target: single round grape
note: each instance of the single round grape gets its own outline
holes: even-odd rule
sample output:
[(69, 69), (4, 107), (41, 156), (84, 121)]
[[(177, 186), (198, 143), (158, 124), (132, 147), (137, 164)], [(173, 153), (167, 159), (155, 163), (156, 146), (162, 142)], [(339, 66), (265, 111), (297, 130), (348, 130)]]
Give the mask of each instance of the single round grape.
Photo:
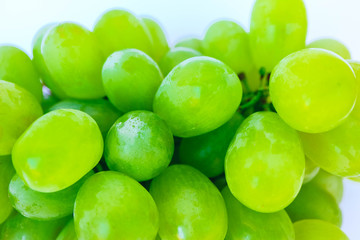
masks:
[(151, 182), (150, 191), (159, 209), (160, 222), (159, 235), (161, 239), (178, 239), (197, 240), (201, 239), (212, 240), (217, 240), (224, 239), (227, 229), (227, 216), (225, 204), (220, 192), (206, 176), (196, 169), (186, 165), (172, 165), (163, 172)]
[[(8, 218), (11, 213), (13, 209), (11, 202), (8, 196), (8, 189), (11, 179), (15, 173), (15, 171), (12, 165), (11, 158), (11, 156), (0, 156), (0, 204), (1, 208), (0, 213), (0, 225)], [(0, 229), (1, 231), (1, 226)]]
[(265, 68), (266, 72), (271, 72), (272, 70), (279, 61), (291, 53), (304, 48), (305, 44), (307, 29), (307, 19), (305, 6), (302, 0), (257, 0), (253, 8), (251, 18), (250, 32), (249, 36), (250, 46), (255, 65), (259, 68)]
[(111, 170), (115, 170), (126, 174), (138, 181), (143, 181), (151, 179), (160, 174), (170, 163), (174, 150), (174, 141), (171, 131), (164, 121), (154, 113), (146, 111), (134, 111), (126, 114), (119, 118), (111, 128), (106, 138), (105, 145), (105, 159), (108, 166)]
[(231, 193), (228, 187), (226, 187), (221, 191), (226, 204), (228, 215), (228, 227), (227, 234), (225, 239), (228, 240), (259, 239), (295, 240), (295, 236), (293, 224), (284, 209), (274, 213), (262, 213), (251, 210), (239, 202)]
[(309, 133), (317, 133), (329, 131), (339, 125), (350, 113), (355, 103), (357, 92), (357, 87), (354, 73), (348, 63), (332, 52), (320, 49), (304, 49), (288, 56), (279, 63), (271, 74), (270, 85), (270, 95), (275, 108), (278, 113), (285, 122), (296, 130)]
[(103, 83), (106, 94), (111, 102), (122, 112), (127, 112), (135, 110), (152, 110), (153, 100), (157, 90), (163, 79), (161, 71), (156, 62), (146, 54), (136, 49), (128, 49), (116, 52), (109, 56), (103, 67), (102, 73)]
[(51, 91), (49, 88), (44, 85), (43, 88), (43, 98), (41, 104), (42, 108), (45, 113), (48, 112), (51, 107), (60, 101), (60, 99), (55, 96)]
[(152, 48), (151, 55), (153, 59), (157, 62), (159, 62), (162, 57), (169, 51), (169, 48), (165, 33), (164, 32), (160, 25), (156, 21), (152, 19), (147, 17), (144, 17), (140, 20), (142, 20), (149, 31), (151, 36), (152, 44)]
[(305, 173), (304, 177), (303, 184), (310, 182), (319, 172), (320, 168), (312, 161), (307, 157), (305, 155)]
[(349, 240), (349, 238), (341, 231), (342, 230), (335, 225), (334, 225), (325, 221), (314, 219), (307, 219), (309, 220), (304, 220), (296, 222), (294, 225), (295, 232), (295, 236), (296, 240)]
[(56, 240), (78, 240), (77, 236), (76, 235), (74, 224), (74, 220), (72, 218), (65, 226), (61, 231), (59, 235), (57, 236)]
[(328, 38), (323, 38), (325, 39), (319, 39), (312, 42), (305, 47), (310, 48), (319, 48), (331, 51), (337, 54), (343, 58), (346, 59), (351, 59), (351, 55), (349, 51), (345, 45), (337, 40)]
[(293, 222), (306, 219), (318, 219), (330, 222), (340, 227), (342, 222), (342, 214), (340, 209), (334, 197), (323, 189), (318, 186), (311, 181), (308, 183), (303, 185), (299, 193), (295, 199), (286, 209), (286, 210), (290, 217)]
[(221, 62), (215, 59), (207, 57), (194, 57), (183, 62), (174, 68), (168, 76), (164, 79), (155, 96), (153, 108), (155, 113), (165, 120), (170, 127), (174, 135), (180, 137), (191, 137), (207, 133), (219, 127), (229, 120), (236, 111), (240, 103), (242, 96), (242, 89), (240, 81), (236, 74), (227, 66)]
[(80, 240), (105, 239), (110, 240), (125, 239), (132, 240), (138, 239), (151, 240), (155, 239), (159, 226), (159, 215), (154, 201), (149, 193), (137, 182), (131, 178), (121, 173), (109, 171), (98, 173), (89, 178), (80, 189), (76, 199), (74, 211), (74, 221), (76, 234)]
[(181, 47), (177, 47), (169, 50), (159, 62), (159, 66), (164, 76), (167, 76), (173, 68), (182, 62), (190, 58), (203, 55), (201, 53), (195, 50), (190, 48)]
[(348, 177), (360, 175), (360, 121), (357, 120), (350, 116), (339, 126), (332, 130), (327, 132), (315, 134), (299, 133), (303, 143), (305, 153), (309, 158), (326, 171), (332, 174), (345, 177)]
[(103, 140), (99, 129), (95, 121), (87, 114), (77, 110), (67, 109), (59, 109), (46, 114), (38, 119), (23, 133), (14, 146), (12, 153), (12, 160), (17, 173), (27, 186), (36, 191), (45, 192), (54, 192), (62, 190), (70, 186), (76, 182), (92, 169), (99, 162), (103, 152)]
[(118, 9), (114, 9), (104, 13), (99, 19), (96, 24), (94, 28), (94, 33), (98, 39), (106, 57), (117, 51), (129, 48), (133, 48), (138, 49), (146, 53), (151, 55), (152, 51), (152, 47), (151, 32), (147, 29), (145, 24), (138, 18), (131, 13), (125, 10)]
[(43, 114), (40, 104), (34, 96), (34, 95), (29, 92), (23, 88), (13, 83), (6, 81), (0, 80), (0, 136), (0, 155), (7, 155), (11, 154), (12, 149), (15, 142), (18, 138), (26, 129), (30, 124)]
[(63, 190), (51, 193), (44, 193), (35, 191), (28, 187), (21, 179), (17, 174), (12, 179), (9, 186), (9, 197), (12, 204), (16, 210), (26, 217), (39, 220), (50, 220), (62, 218), (70, 215), (73, 213), (73, 209), (76, 196), (80, 188), (87, 178), (93, 174), (93, 170), (76, 183), (67, 188)]
[(54, 26), (46, 32), (41, 43), (41, 53), (50, 77), (46, 82), (48, 86), (56, 95), (61, 96), (65, 94), (68, 98), (87, 99), (96, 99), (104, 96), (105, 94), (102, 84), (101, 73), (102, 66), (105, 60), (98, 43), (93, 33), (88, 30), (84, 27), (73, 23), (62, 23)]
[(220, 127), (211, 132), (198, 136), (190, 138), (185, 138), (181, 141), (180, 146), (180, 163), (190, 165), (198, 169), (208, 177), (214, 177), (219, 175), (224, 172), (224, 165), (225, 157), (226, 153), (231, 141), (235, 134), (237, 129), (240, 125), (244, 118), (238, 113), (235, 113), (235, 115), (226, 123)]
[(39, 102), (41, 101), (42, 97), (42, 87), (39, 76), (31, 60), (26, 53), (15, 47), (11, 46), (2, 45), (0, 48), (0, 79), (12, 82), (22, 87), (27, 90), (34, 95)]
[(276, 113), (270, 112), (257, 112), (247, 117), (240, 126), (228, 150), (225, 161), (225, 173), (228, 185), (233, 195), (244, 205), (253, 210), (266, 213), (279, 211), (287, 206), (294, 200), (300, 189), (302, 184), (305, 168), (305, 159), (300, 140), (296, 131), (286, 125)]
[(350, 65), (354, 71), (357, 79), (358, 90), (357, 99), (356, 103), (351, 114), (354, 117), (358, 120), (360, 121), (360, 62), (358, 61), (348, 60), (348, 61)]
[(60, 109), (74, 109), (82, 111), (88, 114), (96, 121), (103, 136), (105, 138), (107, 133), (116, 120), (120, 117), (121, 113), (107, 100), (103, 99), (89, 100), (84, 100), (68, 99), (57, 103), (50, 108), (49, 111)]
[(315, 185), (324, 190), (334, 197), (338, 205), (341, 201), (343, 196), (343, 190), (344, 186), (343, 185), (343, 181), (342, 177), (337, 176), (329, 173), (321, 169), (314, 179), (310, 182), (314, 185)]
[(249, 72), (252, 68), (252, 59), (250, 50), (249, 45), (249, 41), (247, 32), (237, 23), (233, 21), (227, 20), (222, 20), (217, 22), (216, 22), (210, 26), (206, 33), (203, 41), (203, 45), (204, 53), (208, 56), (213, 57), (222, 61), (234, 70), (238, 74), (244, 72)]
[(202, 40), (201, 40), (197, 38), (187, 38), (180, 41), (175, 44), (175, 48), (180, 47), (184, 47), (188, 48), (193, 49), (201, 53), (203, 52)]

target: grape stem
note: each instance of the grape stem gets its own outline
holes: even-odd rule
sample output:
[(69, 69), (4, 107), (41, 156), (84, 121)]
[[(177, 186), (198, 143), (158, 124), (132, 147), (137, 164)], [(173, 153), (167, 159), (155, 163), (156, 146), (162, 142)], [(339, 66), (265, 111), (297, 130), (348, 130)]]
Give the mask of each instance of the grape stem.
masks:
[(244, 104), (240, 106), (240, 110), (241, 108), (242, 110), (253, 106), (261, 100), (265, 95), (264, 93), (266, 92), (267, 88), (267, 83), (268, 77), (266, 74), (262, 74), (261, 77), (261, 81), (260, 86), (256, 93), (250, 100), (250, 101), (245, 102)]

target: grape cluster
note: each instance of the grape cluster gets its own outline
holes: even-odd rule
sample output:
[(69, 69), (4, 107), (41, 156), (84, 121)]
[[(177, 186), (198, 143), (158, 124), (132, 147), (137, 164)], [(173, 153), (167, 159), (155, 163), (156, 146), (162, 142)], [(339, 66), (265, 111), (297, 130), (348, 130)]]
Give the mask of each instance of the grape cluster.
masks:
[(349, 238), (340, 230), (342, 218), (339, 206), (343, 190), (343, 177), (360, 182), (360, 104), (356, 103), (360, 86), (355, 76), (360, 74), (360, 62), (353, 61), (347, 48), (334, 39), (321, 39), (306, 45), (307, 21), (303, 0), (257, 0), (252, 11), (250, 33), (246, 32), (235, 20), (220, 20), (209, 27), (202, 39), (190, 38), (179, 42), (170, 48), (162, 28), (151, 18), (139, 17), (125, 10), (111, 10), (101, 16), (92, 31), (76, 23), (51, 23), (40, 29), (33, 40), (33, 60), (17, 47), (0, 45), (0, 240), (61, 240), (152, 240), (156, 239), (171, 240), (238, 240), (242, 239), (271, 240), (344, 240)]

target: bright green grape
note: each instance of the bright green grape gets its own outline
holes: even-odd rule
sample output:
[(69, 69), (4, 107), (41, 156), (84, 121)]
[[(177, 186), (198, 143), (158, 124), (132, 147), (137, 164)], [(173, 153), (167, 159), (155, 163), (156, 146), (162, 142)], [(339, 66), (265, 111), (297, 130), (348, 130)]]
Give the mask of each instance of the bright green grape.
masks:
[(44, 111), (45, 112), (49, 112), (49, 109), (55, 104), (60, 101), (50, 90), (48, 87), (44, 86), (43, 87), (43, 98), (41, 104), (42, 108)]
[(12, 165), (11, 158), (11, 156), (0, 156), (0, 207), (1, 205), (0, 212), (0, 224), (2, 224), (8, 217), (12, 211), (13, 210), (11, 202), (8, 196), (8, 189), (10, 181), (12, 177), (15, 173), (15, 171)]
[(351, 59), (351, 55), (349, 51), (346, 46), (342, 43), (334, 39), (324, 38), (325, 39), (320, 39), (312, 42), (305, 47), (310, 48), (319, 48), (331, 51), (337, 54), (343, 58), (346, 59)]
[(360, 121), (360, 62), (351, 60), (348, 60), (349, 63), (354, 71), (356, 76), (357, 76), (357, 80), (358, 90), (357, 97), (357, 101), (351, 114), (352, 116), (356, 118)]
[(57, 236), (56, 240), (78, 240), (77, 236), (76, 235), (74, 224), (74, 220), (72, 218), (65, 226), (61, 231), (59, 235)]
[(101, 69), (105, 59), (100, 49), (100, 46), (92, 32), (81, 26), (73, 23), (61, 23), (48, 30), (41, 43), (41, 49), (42, 57), (46, 65), (46, 70), (50, 74), (50, 78), (44, 78), (45, 82), (48, 86), (56, 95), (61, 97), (65, 94), (67, 98), (88, 99), (96, 99), (104, 96), (105, 94), (102, 84), (101, 75)]
[(150, 18), (144, 17), (143, 16), (142, 20), (149, 31), (151, 36), (152, 44), (152, 48), (151, 55), (156, 62), (159, 62), (162, 57), (169, 51), (169, 48), (167, 40), (164, 32), (159, 24), (154, 20)]
[(255, 64), (259, 68), (265, 68), (266, 72), (271, 72), (272, 70), (279, 61), (291, 53), (304, 48), (307, 30), (307, 21), (305, 5), (302, 0), (257, 0), (252, 10), (250, 32), (250, 47)]
[(124, 239), (133, 240), (137, 239), (152, 240), (156, 237), (159, 226), (159, 215), (154, 201), (149, 193), (137, 182), (131, 178), (121, 173), (109, 171), (98, 173), (89, 178), (82, 187), (77, 196), (74, 210), (75, 228), (77, 235), (80, 240), (95, 240), (100, 239), (113, 240)]
[(185, 61), (174, 68), (161, 84), (155, 96), (153, 108), (155, 113), (165, 120), (170, 127), (174, 135), (180, 137), (191, 137), (207, 133), (219, 127), (229, 120), (236, 111), (240, 103), (242, 96), (242, 89), (240, 81), (236, 74), (227, 66), (221, 62), (215, 59), (207, 57), (195, 57)]
[[(310, 133), (317, 133), (329, 131), (339, 125), (350, 113), (355, 103), (357, 92), (357, 85), (354, 73), (348, 63), (337, 55), (325, 50), (319, 49), (304, 49), (288, 56), (281, 61), (274, 70), (271, 75), (270, 84), (270, 95), (276, 110), (283, 120), (292, 127), (297, 130)], [(308, 156), (313, 160), (312, 156)]]
[(314, 186), (315, 185), (329, 193), (329, 194), (333, 196), (338, 204), (341, 202), (343, 195), (343, 181), (342, 177), (336, 176), (327, 172), (323, 170), (320, 170), (318, 174), (316, 176), (311, 182)]
[(222, 20), (212, 24), (207, 31), (203, 41), (203, 45), (204, 53), (208, 56), (213, 57), (222, 61), (229, 66), (238, 74), (243, 72), (248, 73), (253, 68), (251, 53), (249, 47), (249, 41), (247, 32), (238, 24), (236, 22), (227, 20)]
[(226, 204), (228, 215), (228, 228), (225, 240), (242, 240), (247, 239), (268, 240), (272, 239), (281, 240), (295, 240), (295, 235), (293, 225), (287, 213), (283, 210), (273, 213), (259, 213), (248, 208), (239, 202), (231, 193), (228, 187), (226, 187), (221, 191)]
[(313, 179), (318, 173), (320, 169), (316, 164), (307, 157), (305, 155), (305, 173), (304, 177), (303, 184), (307, 183)]
[(130, 176), (139, 181), (143, 181), (151, 179), (160, 174), (170, 163), (174, 150), (174, 140), (170, 129), (162, 119), (154, 113), (146, 111), (133, 111), (124, 115), (117, 120), (110, 130), (106, 138), (105, 147), (105, 159), (107, 164), (110, 169), (122, 172)]
[(258, 112), (249, 116), (240, 126), (228, 150), (225, 161), (225, 173), (228, 185), (233, 195), (243, 204), (253, 210), (266, 213), (279, 211), (289, 205), (294, 199), (298, 193), (301, 187), (303, 179), (305, 167), (305, 159), (300, 140), (296, 131), (286, 125), (276, 113), (270, 112)]
[(88, 114), (95, 120), (98, 125), (101, 132), (104, 138), (112, 125), (119, 118), (121, 114), (110, 102), (104, 99), (88, 100), (82, 100), (70, 99), (68, 100), (64, 100), (52, 106), (49, 111), (60, 109), (74, 109), (82, 111)]
[(193, 49), (201, 53), (203, 52), (202, 40), (201, 40), (197, 38), (187, 38), (185, 39), (184, 39), (175, 44), (175, 48), (180, 47), (184, 47), (188, 48)]
[(30, 218), (40, 220), (49, 220), (62, 218), (68, 216), (72, 214), (75, 200), (78, 191), (87, 178), (93, 174), (93, 170), (76, 183), (67, 188), (63, 190), (51, 193), (44, 193), (35, 191), (30, 188), (22, 181), (18, 175), (15, 175), (12, 179), (9, 186), (9, 196), (14, 208), (24, 216)]
[(302, 186), (301, 190), (295, 199), (286, 209), (286, 210), (293, 222), (306, 219), (320, 219), (332, 223), (336, 225), (341, 226), (342, 220), (342, 216), (341, 211), (334, 197), (323, 189), (318, 186), (312, 182), (307, 183)]
[[(332, 130), (324, 133), (313, 134), (299, 133), (303, 143), (305, 153), (309, 158), (326, 171), (333, 174), (345, 177), (356, 176), (360, 174), (360, 121), (357, 120), (350, 116), (339, 126)], [(344, 78), (340, 79), (344, 81)]]
[(227, 229), (227, 215), (224, 201), (219, 191), (208, 178), (199, 171), (187, 165), (172, 165), (152, 181), (150, 188), (150, 192), (154, 199), (158, 207), (160, 216), (160, 222), (159, 235), (161, 239), (178, 239), (197, 240), (201, 239), (212, 240), (217, 240), (224, 239)]
[(184, 61), (190, 58), (203, 55), (201, 53), (195, 50), (190, 48), (180, 47), (175, 47), (177, 48), (170, 49), (159, 62), (159, 66), (164, 76), (167, 76), (172, 69), (179, 64)]
[(185, 138), (181, 141), (180, 146), (180, 163), (190, 165), (198, 169), (208, 177), (214, 177), (219, 175), (224, 172), (224, 166), (225, 156), (230, 143), (235, 134), (237, 129), (243, 120), (243, 118), (240, 114), (236, 113), (227, 123), (211, 132), (198, 136), (190, 138)]
[(12, 153), (12, 160), (17, 173), (27, 186), (36, 191), (45, 192), (53, 192), (62, 190), (70, 186), (76, 182), (94, 167), (99, 161), (103, 152), (103, 142), (101, 133), (95, 121), (87, 114), (77, 110), (65, 109), (59, 109), (46, 114), (38, 119), (23, 133), (14, 146)]
[(18, 138), (26, 129), (30, 124), (43, 114), (42, 109), (39, 103), (32, 93), (13, 83), (6, 81), (0, 80), (0, 141), (0, 155), (7, 155), (11, 154), (12, 149), (15, 142)]
[(106, 94), (111, 102), (122, 112), (127, 112), (135, 110), (152, 110), (153, 101), (155, 94), (163, 79), (161, 71), (156, 62), (146, 54), (136, 49), (126, 49), (112, 54), (106, 61), (103, 67), (102, 73), (103, 83)]
[(295, 236), (296, 240), (349, 240), (349, 238), (341, 231), (342, 230), (335, 225), (334, 225), (325, 221), (313, 219), (308, 219), (310, 220), (305, 220), (299, 221), (294, 224), (295, 234)]
[(42, 97), (42, 87), (39, 76), (30, 58), (24, 52), (17, 48), (12, 46), (6, 46), (2, 45), (4, 46), (0, 46), (0, 79), (12, 82), (24, 88), (34, 95), (39, 102), (41, 101)]
[(151, 33), (152, 31), (147, 29), (145, 24), (138, 18), (131, 13), (127, 11), (119, 9), (115, 9), (107, 12), (103, 14), (97, 22), (94, 28), (94, 32), (99, 41), (104, 53), (106, 57), (117, 51), (129, 48), (133, 48), (138, 49), (148, 54), (152, 54), (152, 46)]

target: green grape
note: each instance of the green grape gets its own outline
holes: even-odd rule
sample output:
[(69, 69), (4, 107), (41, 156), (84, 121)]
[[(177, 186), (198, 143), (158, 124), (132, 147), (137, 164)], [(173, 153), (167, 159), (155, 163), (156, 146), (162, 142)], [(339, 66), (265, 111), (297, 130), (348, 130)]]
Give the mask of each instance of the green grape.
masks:
[(170, 49), (159, 62), (159, 66), (164, 76), (167, 76), (173, 68), (182, 62), (190, 58), (203, 55), (201, 53), (195, 50), (190, 48), (180, 47), (175, 47), (177, 48)]
[(44, 193), (35, 191), (30, 188), (22, 181), (18, 175), (15, 175), (12, 179), (9, 186), (9, 194), (10, 200), (15, 209), (19, 212), (24, 216), (30, 218), (40, 220), (49, 220), (62, 218), (68, 216), (72, 214), (76, 195), (80, 188), (87, 178), (93, 174), (93, 171), (91, 171), (76, 183), (67, 188), (63, 190), (51, 193)]
[(260, 71), (253, 65), (251, 69), (247, 72), (246, 71), (244, 78), (245, 76), (246, 85), (243, 84), (245, 84), (244, 81), (242, 81), (244, 90), (245, 93), (257, 91), (260, 87), (261, 82), (261, 78)]
[(305, 155), (305, 173), (304, 177), (303, 184), (310, 182), (319, 172), (320, 168), (312, 161), (307, 157)]
[(152, 110), (153, 101), (155, 94), (163, 79), (163, 77), (160, 69), (154, 60), (144, 53), (135, 49), (126, 49), (112, 54), (106, 61), (103, 67), (102, 74), (104, 88), (109, 99), (120, 111), (125, 112), (136, 110)]
[(139, 181), (143, 181), (151, 179), (160, 174), (170, 163), (174, 150), (174, 141), (171, 131), (164, 121), (154, 113), (146, 111), (133, 111), (124, 115), (117, 120), (110, 130), (106, 138), (104, 155), (107, 164), (110, 169), (122, 172)]
[(341, 202), (343, 195), (343, 181), (342, 177), (336, 176), (327, 172), (323, 170), (320, 170), (318, 174), (316, 176), (311, 182), (314, 186), (315, 185), (329, 193), (329, 194), (333, 196), (338, 204)]
[(334, 39), (326, 38), (322, 39), (320, 39), (312, 42), (305, 47), (310, 48), (319, 48), (331, 51), (337, 54), (343, 58), (346, 59), (351, 59), (351, 55), (349, 51), (346, 46), (342, 43)]
[(148, 54), (152, 54), (152, 49), (151, 30), (147, 28), (145, 24), (138, 18), (131, 13), (125, 10), (118, 9), (114, 9), (107, 12), (102, 15), (97, 22), (94, 28), (94, 33), (98, 39), (106, 57), (117, 51), (129, 48), (133, 48), (138, 49)]
[(188, 48), (193, 49), (201, 53), (203, 52), (202, 40), (201, 40), (197, 38), (187, 38), (185, 39), (184, 39), (175, 44), (175, 48), (180, 47), (184, 47)]
[(75, 232), (74, 221), (72, 218), (65, 226), (61, 231), (59, 235), (57, 236), (56, 240), (78, 240), (78, 239)]
[(39, 103), (34, 96), (34, 95), (29, 92), (16, 84), (6, 81), (0, 80), (0, 141), (0, 155), (7, 155), (11, 154), (12, 149), (15, 142), (18, 138), (26, 129), (30, 124), (43, 114), (42, 109)]
[(137, 182), (131, 178), (121, 173), (109, 171), (98, 173), (89, 178), (82, 187), (79, 192), (76, 199), (74, 211), (74, 218), (75, 230), (80, 240), (104, 239), (111, 240), (124, 239), (133, 240), (137, 239), (152, 240), (156, 237), (159, 225), (159, 215), (154, 201), (149, 193)]
[(342, 220), (342, 214), (340, 209), (334, 197), (323, 189), (318, 186), (311, 181), (308, 183), (303, 185), (299, 193), (295, 199), (286, 209), (286, 210), (290, 217), (293, 222), (306, 219), (318, 219), (322, 220), (327, 221), (336, 225), (341, 226)]
[(0, 156), (0, 207), (1, 205), (0, 212), (0, 224), (1, 224), (8, 218), (12, 211), (13, 210), (11, 202), (8, 196), (8, 190), (9, 184), (13, 175), (15, 174), (15, 171), (12, 165), (11, 158), (11, 156)]
[(40, 221), (24, 217), (20, 214), (16, 214), (8, 219), (4, 224), (1, 230), (0, 239), (7, 240), (50, 240), (55, 239), (61, 230), (65, 225), (69, 218), (65, 218), (49, 221)]
[(278, 113), (285, 122), (296, 130), (309, 133), (317, 133), (329, 131), (339, 125), (350, 113), (355, 103), (357, 92), (357, 87), (354, 73), (348, 63), (337, 55), (325, 50), (319, 49), (304, 49), (288, 56), (279, 63), (271, 74), (270, 85), (270, 95), (275, 108)]
[(279, 211), (289, 205), (294, 199), (298, 193), (302, 184), (305, 168), (305, 159), (300, 140), (296, 131), (286, 125), (276, 113), (270, 112), (256, 112), (245, 119), (239, 128), (228, 150), (225, 161), (225, 173), (228, 185), (233, 195), (244, 205), (253, 210), (266, 213)]
[(103, 97), (105, 94), (102, 84), (101, 75), (101, 69), (105, 59), (100, 49), (100, 46), (92, 32), (81, 26), (74, 23), (62, 23), (51, 27), (43, 38), (41, 44), (41, 52), (43, 60), (46, 64), (46, 68), (51, 77), (44, 78), (45, 82), (54, 93), (60, 97), (65, 94), (67, 98), (92, 99)]
[(236, 132), (237, 129), (243, 120), (244, 119), (239, 113), (235, 113), (235, 114), (227, 123), (211, 132), (198, 136), (190, 138), (186, 138), (181, 141), (180, 146), (180, 163), (190, 165), (198, 169), (208, 177), (214, 177), (219, 175), (224, 172), (224, 166), (225, 156), (229, 145)]
[(341, 231), (342, 230), (335, 225), (334, 225), (325, 221), (314, 219), (307, 219), (309, 220), (304, 220), (296, 222), (294, 225), (295, 232), (295, 236), (296, 240), (349, 240), (349, 238)]
[[(309, 158), (326, 171), (332, 174), (345, 177), (348, 177), (360, 175), (360, 121), (357, 120), (350, 116), (339, 126), (332, 130), (324, 133), (312, 134), (304, 133), (300, 133), (304, 148), (305, 153)], [(344, 81), (344, 78), (340, 79)]]
[(356, 118), (360, 121), (360, 62), (358, 61), (348, 60), (349, 63), (354, 71), (356, 76), (357, 76), (357, 82), (358, 88), (357, 101), (355, 105), (351, 114), (352, 116)]
[(228, 215), (228, 228), (225, 240), (235, 240), (252, 239), (265, 240), (269, 239), (284, 240), (295, 240), (295, 235), (293, 225), (287, 213), (283, 210), (273, 213), (262, 213), (251, 210), (239, 202), (231, 193), (228, 187), (226, 187), (221, 191), (226, 204)]
[(168, 168), (152, 181), (150, 188), (150, 192), (154, 199), (159, 209), (160, 222), (159, 235), (162, 239), (178, 239), (197, 240), (201, 239), (212, 240), (217, 240), (224, 239), (227, 229), (227, 215), (224, 201), (219, 191), (208, 178), (196, 169), (186, 165), (173, 165)]
[(12, 82), (22, 87), (27, 90), (34, 95), (39, 102), (41, 101), (42, 97), (42, 87), (39, 76), (31, 60), (26, 53), (15, 47), (11, 46), (2, 45), (0, 48), (0, 79)]
[(207, 31), (203, 41), (203, 45), (204, 53), (209, 56), (213, 57), (222, 61), (229, 66), (238, 74), (244, 72), (248, 72), (253, 68), (251, 53), (249, 47), (249, 41), (247, 32), (238, 24), (236, 22), (227, 20), (221, 20), (211, 25)]
[(236, 111), (240, 103), (242, 96), (242, 89), (241, 84), (236, 74), (227, 66), (221, 62), (215, 59), (207, 57), (195, 57), (185, 61), (174, 68), (161, 84), (155, 96), (153, 108), (155, 113), (165, 120), (170, 127), (174, 135), (180, 137), (191, 137), (207, 133), (219, 127), (229, 120)]
[(305, 44), (307, 29), (307, 21), (305, 5), (302, 0), (257, 0), (253, 8), (251, 18), (250, 32), (249, 36), (250, 46), (254, 62), (258, 69), (265, 68), (266, 72), (271, 72), (272, 70), (279, 61), (291, 53), (304, 48)]
[(42, 108), (46, 114), (46, 112), (49, 112), (49, 109), (58, 102), (60, 101), (50, 90), (48, 87), (44, 86), (43, 87), (43, 98), (41, 104)]
[(64, 100), (53, 105), (49, 110), (50, 111), (61, 109), (73, 109), (82, 111), (88, 114), (95, 120), (98, 125), (101, 132), (104, 138), (112, 125), (119, 118), (121, 114), (109, 101), (104, 99), (88, 100), (82, 100), (71, 99), (67, 100)]
[(156, 62), (159, 62), (162, 57), (169, 51), (169, 48), (167, 40), (164, 32), (159, 24), (154, 20), (150, 18), (144, 17), (140, 20), (142, 20), (149, 31), (151, 36), (152, 44), (152, 53), (151, 55)]
[(23, 133), (14, 146), (12, 153), (12, 160), (17, 173), (27, 186), (36, 191), (43, 192), (54, 192), (62, 190), (70, 186), (76, 182), (92, 169), (99, 162), (103, 152), (103, 142), (101, 133), (95, 121), (87, 114), (77, 110), (67, 109), (59, 109), (46, 114), (39, 118)]

